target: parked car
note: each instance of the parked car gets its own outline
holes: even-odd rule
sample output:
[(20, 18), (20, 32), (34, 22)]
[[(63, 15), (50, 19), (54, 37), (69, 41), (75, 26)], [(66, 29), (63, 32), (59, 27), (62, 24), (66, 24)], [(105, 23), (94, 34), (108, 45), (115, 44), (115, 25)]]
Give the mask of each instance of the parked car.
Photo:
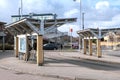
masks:
[(73, 43), (72, 46), (73, 49), (78, 49), (79, 48), (79, 44), (77, 43)]
[(57, 45), (56, 45), (53, 43), (47, 43), (49, 44), (44, 44), (43, 47), (44, 50), (57, 50), (58, 49)]

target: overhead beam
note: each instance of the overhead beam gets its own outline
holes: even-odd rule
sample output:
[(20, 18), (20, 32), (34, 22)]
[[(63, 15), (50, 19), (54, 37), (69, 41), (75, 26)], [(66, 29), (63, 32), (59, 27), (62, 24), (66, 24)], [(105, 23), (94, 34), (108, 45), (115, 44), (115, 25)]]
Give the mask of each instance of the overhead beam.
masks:
[(9, 28), (5, 29), (11, 34), (14, 35), (14, 34)]
[(28, 21), (25, 21), (25, 22), (35, 33), (40, 34), (40, 30), (39, 32), (40, 29), (35, 26)]
[(16, 26), (13, 27), (21, 33), (23, 33), (23, 31), (19, 28)]
[(96, 37), (98, 37), (98, 35), (92, 31), (90, 30), (91, 33)]
[(19, 24), (16, 25), (19, 25), (24, 31), (25, 29), (26, 33), (31, 33), (31, 31), (27, 28), (25, 27), (27, 26), (23, 26)]
[(26, 18), (24, 19), (23, 19), (19, 21), (13, 23), (6, 26), (5, 28), (10, 28), (8, 27), (15, 26), (17, 24), (21, 23), (27, 20)]

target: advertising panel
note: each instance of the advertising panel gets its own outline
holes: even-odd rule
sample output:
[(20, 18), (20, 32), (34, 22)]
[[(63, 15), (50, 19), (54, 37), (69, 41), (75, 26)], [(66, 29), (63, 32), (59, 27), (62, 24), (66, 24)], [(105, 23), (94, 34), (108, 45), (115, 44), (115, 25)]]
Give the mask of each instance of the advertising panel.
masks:
[(26, 53), (26, 36), (19, 36), (19, 52)]

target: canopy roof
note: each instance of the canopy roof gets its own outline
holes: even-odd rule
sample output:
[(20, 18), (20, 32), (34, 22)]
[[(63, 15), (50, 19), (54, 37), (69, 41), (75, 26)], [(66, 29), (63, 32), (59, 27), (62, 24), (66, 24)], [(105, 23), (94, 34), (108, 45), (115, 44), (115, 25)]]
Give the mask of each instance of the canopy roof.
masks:
[(76, 21), (76, 18), (72, 18), (60, 19), (55, 19), (57, 20), (51, 19), (42, 21), (37, 19), (25, 18), (20, 20), (10, 24), (5, 27), (12, 35), (13, 35), (28, 34), (26, 33), (31, 34), (32, 33), (36, 33), (40, 35), (41, 35), (41, 33), (40, 29), (43, 24), (44, 26), (44, 28), (50, 27), (54, 25), (55, 26), (60, 26), (67, 23), (71, 23)]
[(0, 22), (0, 36), (6, 36), (6, 34), (4, 32), (4, 24), (7, 24), (4, 22)]
[(107, 33), (112, 32), (117, 33), (115, 32), (120, 32), (120, 28), (116, 28), (104, 29), (99, 29), (89, 28), (87, 29), (78, 31), (77, 33), (83, 38), (90, 37), (103, 38)]
[(7, 24), (4, 22), (0, 22), (0, 25)]

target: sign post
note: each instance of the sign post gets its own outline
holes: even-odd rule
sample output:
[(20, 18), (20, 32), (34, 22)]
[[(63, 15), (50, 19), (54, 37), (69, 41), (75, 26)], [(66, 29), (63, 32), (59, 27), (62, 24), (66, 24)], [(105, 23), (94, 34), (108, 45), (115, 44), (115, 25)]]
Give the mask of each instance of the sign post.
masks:
[(72, 50), (72, 45), (73, 47), (72, 42), (72, 35), (73, 29), (71, 27), (70, 30), (71, 35), (69, 36), (71, 36), (70, 39), (71, 44), (71, 48)]

